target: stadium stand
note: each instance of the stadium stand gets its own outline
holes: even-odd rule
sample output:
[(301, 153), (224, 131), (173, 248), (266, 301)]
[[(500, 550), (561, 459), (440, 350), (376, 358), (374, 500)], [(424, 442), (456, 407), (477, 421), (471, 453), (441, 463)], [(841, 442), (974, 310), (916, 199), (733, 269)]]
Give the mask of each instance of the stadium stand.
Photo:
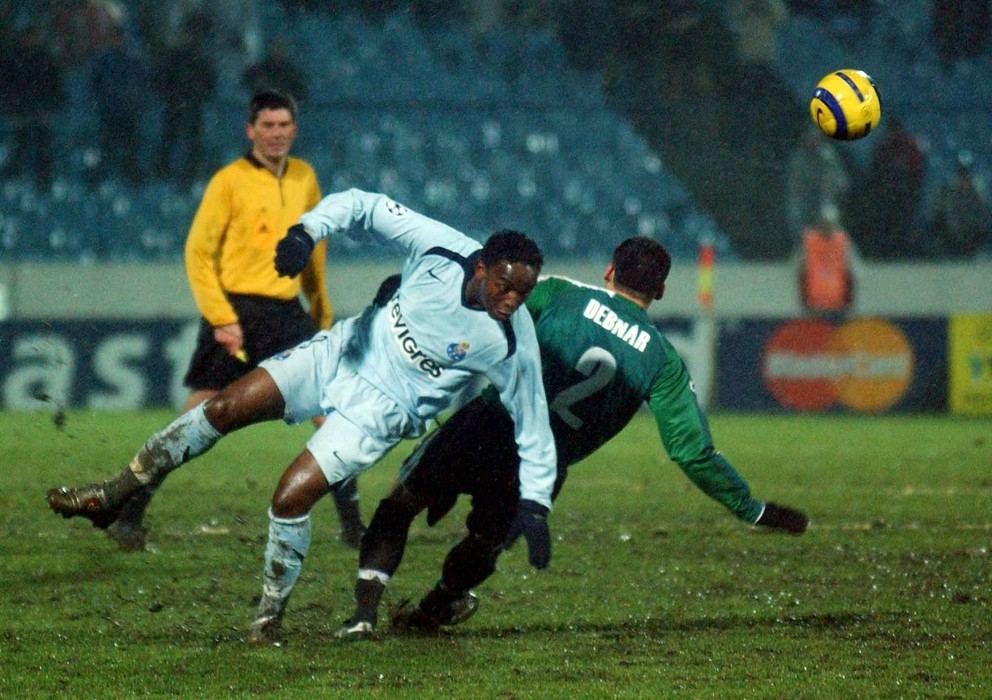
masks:
[[(532, 233), (552, 255), (579, 256), (606, 254), (619, 240), (636, 231), (660, 238), (680, 257), (695, 256), (698, 237), (710, 237), (730, 257), (729, 244), (632, 128), (604, 103), (596, 75), (569, 68), (557, 39), (552, 34), (505, 31), (488, 37), (484, 58), (463, 32), (451, 28), (426, 37), (405, 12), (395, 12), (378, 25), (351, 14), (335, 18), (313, 13), (298, 24), (298, 45), (305, 56), (313, 93), (304, 113), (296, 152), (313, 161), (325, 191), (351, 186), (386, 191), (412, 207), (451, 222), (480, 237), (497, 227), (514, 226)], [(149, 260), (178, 257), (201, 183), (192, 183), (186, 191), (156, 181), (139, 188), (112, 181), (86, 184), (96, 130), (85, 92), (85, 75), (78, 69), (70, 76), (69, 101), (57, 135), (65, 161), (63, 176), (50, 193), (35, 192), (29, 183), (8, 183), (4, 191), (4, 214), (0, 224), (4, 253), (22, 259)], [(226, 84), (206, 110), (208, 150), (217, 163), (241, 154), (242, 92)], [(338, 254), (361, 256), (368, 249), (337, 242)]]
[[(296, 152), (315, 164), (324, 191), (356, 186), (382, 191), (479, 237), (498, 227), (513, 226), (532, 233), (551, 256), (600, 257), (631, 232), (656, 236), (680, 259), (695, 257), (700, 239), (712, 239), (722, 260), (739, 258), (728, 237), (624, 116), (607, 104), (597, 71), (570, 67), (558, 37), (548, 30), (506, 29), (489, 33), (482, 42), (455, 26), (434, 27), (429, 34), (403, 9), (372, 21), (356, 12), (305, 14), (288, 23), (275, 2), (267, 4), (265, 26), (290, 26), (311, 86)], [(780, 36), (780, 75), (802, 100), (822, 73), (842, 64), (866, 67), (881, 87), (885, 109), (899, 114), (920, 138), (929, 159), (928, 194), (948, 175), (960, 150), (973, 151), (977, 175), (986, 175), (992, 154), (988, 115), (992, 97), (992, 56), (948, 68), (940, 64), (928, 36), (927, 2), (879, 3), (868, 37), (852, 43), (848, 26), (794, 13)], [(9, 259), (154, 260), (180, 258), (185, 234), (204, 182), (181, 187), (151, 180), (139, 188), (114, 181), (91, 182), (96, 126), (83, 66), (68, 72), (68, 103), (57, 123), (58, 177), (51, 191), (39, 192), (26, 180), (4, 181), (0, 193), (0, 252)], [(224, 76), (205, 114), (206, 150), (217, 165), (241, 155), (244, 94), (239, 81), (239, 58), (233, 54), (218, 57)], [(336, 241), (337, 255), (362, 257), (368, 248)], [(850, 144), (846, 151), (861, 163), (868, 157), (869, 143)], [(151, 143), (159, 125), (152, 118), (145, 127)], [(915, 86), (941, 84), (938, 95)]]

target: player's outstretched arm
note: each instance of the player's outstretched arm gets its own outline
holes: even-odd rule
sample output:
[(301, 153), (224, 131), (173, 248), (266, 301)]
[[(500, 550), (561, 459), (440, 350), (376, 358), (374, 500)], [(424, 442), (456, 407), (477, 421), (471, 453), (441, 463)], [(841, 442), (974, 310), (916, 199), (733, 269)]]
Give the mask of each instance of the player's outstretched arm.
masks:
[(806, 530), (808, 520), (805, 514), (792, 508), (755, 499), (746, 480), (723, 455), (716, 451), (712, 441), (707, 419), (699, 407), (692, 389), (684, 362), (669, 362), (668, 372), (672, 375), (657, 383), (652, 389), (648, 402), (654, 415), (661, 439), (669, 455), (696, 486), (743, 521), (770, 529), (799, 535)]
[(765, 502), (763, 511), (754, 524), (774, 530), (797, 535), (804, 533), (808, 525), (808, 518), (803, 512), (786, 506), (782, 506), (771, 502)]

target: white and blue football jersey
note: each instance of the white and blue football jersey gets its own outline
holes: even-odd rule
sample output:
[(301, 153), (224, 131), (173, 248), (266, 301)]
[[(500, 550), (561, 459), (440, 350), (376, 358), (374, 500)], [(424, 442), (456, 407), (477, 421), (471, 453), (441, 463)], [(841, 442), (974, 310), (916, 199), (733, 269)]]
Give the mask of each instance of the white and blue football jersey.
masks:
[(393, 298), (373, 318), (358, 354), (347, 357), (348, 367), (410, 413), (421, 432), (478, 373), (484, 375), (497, 390), (514, 421), (521, 462), (521, 497), (550, 507), (557, 460), (541, 375), (540, 357), (533, 321), (523, 306), (506, 323), (492, 319), (484, 309), (470, 308), (465, 301), (465, 289), (483, 248), (479, 242), (446, 225), (415, 212), (383, 195), (353, 189), (325, 197), (314, 209), (302, 216), (300, 222), (315, 242), (342, 232), (356, 239), (371, 233), (402, 249), (406, 254), (401, 284)]

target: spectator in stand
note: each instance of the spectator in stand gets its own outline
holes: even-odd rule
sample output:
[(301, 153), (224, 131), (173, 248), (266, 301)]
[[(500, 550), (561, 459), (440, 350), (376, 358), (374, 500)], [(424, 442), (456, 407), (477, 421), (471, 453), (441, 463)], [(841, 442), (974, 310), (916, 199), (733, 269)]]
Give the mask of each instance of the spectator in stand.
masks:
[[(200, 11), (210, 15), (212, 22), (212, 45), (215, 49), (238, 57), (244, 66), (247, 61), (255, 59), (261, 52), (261, 42), (263, 18), (266, 6), (272, 4), (267, 0), (199, 0), (194, 3), (186, 3), (197, 5)], [(322, 4), (326, 4), (327, 0), (322, 0)]]
[(2, 62), (3, 86), (2, 107), (9, 111), (14, 121), (14, 147), (2, 172), (5, 177), (31, 175), (38, 189), (48, 189), (53, 179), (54, 159), (52, 125), (56, 114), (64, 102), (64, 71), (61, 62), (50, 47), (49, 39), (40, 25), (32, 24), (16, 36), (14, 46), (4, 45)]
[(734, 0), (730, 5), (727, 12), (727, 20), (737, 42), (736, 52), (738, 59), (744, 63), (772, 65), (777, 61), (777, 40), (778, 34), (788, 21), (789, 9), (784, 0)]
[[(153, 86), (163, 104), (162, 132), (156, 162), (156, 174), (162, 177), (176, 176), (180, 182), (189, 182), (204, 174), (203, 135), (202, 123), (204, 106), (212, 96), (217, 80), (217, 70), (212, 56), (203, 48), (211, 32), (211, 19), (203, 13), (194, 13), (185, 20), (175, 45), (166, 50), (159, 60), (153, 76)], [(176, 172), (177, 156), (181, 158)]]
[(898, 117), (889, 115), (882, 123), (886, 125), (877, 136), (864, 181), (853, 186), (850, 207), (849, 227), (851, 236), (867, 259), (894, 259), (914, 257), (919, 253), (921, 246), (918, 240), (917, 218), (922, 197), (925, 172), (925, 158), (916, 138)]
[(57, 51), (66, 65), (73, 66), (83, 65), (92, 58), (93, 54), (107, 43), (112, 33), (125, 30), (129, 20), (129, 14), (117, 0), (50, 0), (46, 2), (37, 4), (46, 6), (45, 12), (52, 27), (51, 34)]
[(242, 84), (249, 92), (254, 93), (264, 90), (276, 90), (290, 95), (299, 103), (305, 102), (309, 94), (307, 81), (303, 72), (292, 59), (284, 39), (278, 38), (270, 43), (268, 53), (263, 59), (247, 68), (244, 73)]
[(140, 165), (142, 151), (140, 131), (149, 95), (149, 77), (145, 57), (126, 43), (124, 28), (117, 26), (111, 31), (105, 45), (97, 50), (92, 59), (90, 81), (91, 94), (98, 114), (100, 159), (95, 175), (100, 180), (121, 176), (131, 185), (140, 185), (145, 177)]
[(615, 9), (608, 0), (579, 0), (581, 1), (563, 3), (560, 10), (561, 16), (558, 26), (558, 35), (568, 61), (571, 66), (583, 70), (594, 70), (606, 66), (606, 58), (602, 39), (604, 31), (615, 32), (614, 19)]
[(857, 250), (841, 225), (839, 212), (833, 204), (824, 204), (818, 222), (806, 228), (795, 256), (801, 302), (807, 314), (835, 320), (843, 319), (854, 307), (856, 289), (862, 274), (862, 264)]
[[(15, 71), (17, 64), (17, 54), (16, 49), (19, 33), (15, 27), (16, 17), (15, 7), (7, 3), (0, 2), (0, 76), (4, 76), (0, 81), (0, 118), (7, 118), (16, 119), (15, 111), (12, 107), (11, 102), (17, 91)], [(5, 165), (4, 175), (15, 175), (13, 171), (8, 173)]]
[(974, 59), (988, 52), (992, 33), (992, 8), (987, 0), (934, 0), (932, 4), (932, 13), (931, 34), (936, 44), (941, 61), (946, 66), (950, 66), (960, 60)]
[(931, 218), (931, 237), (940, 244), (940, 253), (953, 258), (967, 259), (974, 258), (978, 252), (992, 240), (992, 211), (984, 191), (976, 184), (973, 172), (973, 157), (969, 151), (959, 153), (955, 177), (942, 185), (935, 202)]
[(839, 211), (846, 198), (850, 183), (850, 176), (833, 142), (825, 138), (815, 126), (809, 125), (802, 134), (789, 159), (787, 174), (787, 190), (786, 213), (791, 235), (794, 241), (799, 241), (808, 227), (817, 223), (824, 206), (830, 206)]

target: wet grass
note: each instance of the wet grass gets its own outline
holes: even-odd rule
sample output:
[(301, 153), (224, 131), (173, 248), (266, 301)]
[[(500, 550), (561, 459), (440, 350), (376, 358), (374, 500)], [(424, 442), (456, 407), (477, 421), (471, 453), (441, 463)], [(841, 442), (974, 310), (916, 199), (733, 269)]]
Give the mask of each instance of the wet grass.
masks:
[[(342, 644), (332, 634), (350, 611), (356, 555), (336, 541), (336, 519), (329, 501), (314, 513), (314, 542), (286, 621), (287, 642), (280, 648), (254, 649), (240, 641), (259, 592), (268, 498), (282, 469), (302, 445), (309, 430), (278, 425), (255, 426), (229, 438), (167, 480), (149, 514), (155, 552), (121, 554), (84, 522), (67, 522), (49, 513), (42, 497), (47, 486), (103, 479), (123, 465), (143, 439), (170, 419), (167, 411), (122, 415), (75, 412), (59, 428), (46, 414), (2, 414), (0, 514), (0, 697), (362, 697), (595, 698), (601, 697), (824, 698), (986, 698), (992, 696), (992, 429), (988, 422), (937, 417), (870, 418), (722, 415), (712, 418), (716, 441), (761, 497), (804, 507), (813, 524), (801, 539), (765, 534), (740, 523), (700, 494), (662, 453), (649, 419), (640, 416), (627, 433), (573, 472), (551, 518), (556, 550), (548, 573), (530, 571), (521, 546), (503, 556), (499, 572), (478, 590), (483, 605), (472, 621), (439, 637), (413, 638), (387, 633), (376, 643)], [(421, 594), (436, 579), (445, 551), (461, 534), (465, 503), (434, 529), (415, 522), (407, 556), (388, 593), (389, 605)], [(363, 510), (368, 518), (408, 448), (404, 446), (362, 480)]]

